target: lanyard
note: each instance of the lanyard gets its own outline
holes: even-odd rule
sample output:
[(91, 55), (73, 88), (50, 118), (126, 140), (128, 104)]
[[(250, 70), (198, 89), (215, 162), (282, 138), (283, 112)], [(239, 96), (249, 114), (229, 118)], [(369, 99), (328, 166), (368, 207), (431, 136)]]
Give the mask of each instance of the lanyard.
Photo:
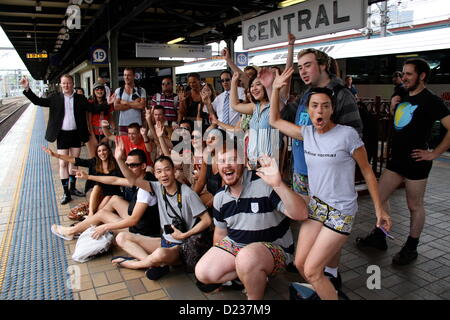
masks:
[[(177, 214), (174, 208), (173, 208), (168, 200), (167, 195), (166, 189), (161, 185), (162, 192), (163, 198), (165, 202), (166, 207), (166, 211), (169, 216), (169, 217), (174, 218), (174, 216), (172, 216), (169, 214), (168, 207), (169, 206), (172, 211), (176, 216), (182, 220), (185, 220), (179, 215)], [(181, 185), (178, 181), (177, 183), (177, 204), (180, 211), (180, 213), (182, 216), (182, 200)]]

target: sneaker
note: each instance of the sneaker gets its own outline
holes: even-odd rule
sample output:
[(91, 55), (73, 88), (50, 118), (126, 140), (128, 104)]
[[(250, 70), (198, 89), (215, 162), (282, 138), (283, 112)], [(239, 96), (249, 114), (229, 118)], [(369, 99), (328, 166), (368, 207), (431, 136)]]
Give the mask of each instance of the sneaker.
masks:
[(169, 266), (166, 266), (162, 267), (155, 267), (147, 269), (147, 270), (145, 273), (148, 279), (153, 280), (157, 280), (163, 276), (170, 272), (170, 270)]
[(338, 292), (339, 289), (340, 291), (342, 287), (342, 281), (340, 273), (338, 271), (338, 276), (336, 277), (329, 273), (324, 271), (324, 275), (328, 277), (330, 281)]
[(75, 188), (69, 190), (71, 195), (73, 195), (79, 197), (84, 197), (85, 195), (84, 193), (80, 191)]
[(360, 249), (364, 249), (369, 247), (374, 248), (385, 251), (388, 247), (387, 245), (386, 238), (383, 232), (377, 228), (376, 228), (371, 231), (371, 233), (364, 238), (358, 237), (356, 239), (356, 246)]
[(393, 257), (392, 263), (396, 265), (406, 265), (417, 259), (418, 255), (417, 249), (414, 248), (412, 249), (405, 246)]

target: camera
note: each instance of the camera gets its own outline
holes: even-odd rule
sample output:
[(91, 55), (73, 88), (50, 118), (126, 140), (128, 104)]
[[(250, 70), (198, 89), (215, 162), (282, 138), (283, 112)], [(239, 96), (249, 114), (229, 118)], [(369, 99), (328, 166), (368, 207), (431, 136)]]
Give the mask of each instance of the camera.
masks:
[(167, 234), (171, 234), (175, 231), (174, 230), (171, 226), (170, 224), (166, 224), (168, 225), (164, 225), (164, 233)]
[(186, 222), (181, 219), (178, 217), (174, 217), (172, 220), (172, 224), (176, 229), (181, 230), (179, 231), (183, 233), (186, 232), (188, 230), (187, 227)]
[(135, 92), (132, 96), (132, 100), (135, 100), (140, 98), (141, 97), (137, 94)]

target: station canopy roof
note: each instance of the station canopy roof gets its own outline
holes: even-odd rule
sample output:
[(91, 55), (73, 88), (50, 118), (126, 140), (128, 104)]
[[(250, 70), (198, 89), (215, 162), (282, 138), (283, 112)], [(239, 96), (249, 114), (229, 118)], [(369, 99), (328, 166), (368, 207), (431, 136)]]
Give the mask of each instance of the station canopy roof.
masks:
[[(0, 24), (34, 79), (55, 81), (61, 74), (66, 73), (89, 57), (89, 47), (96, 45), (107, 45), (107, 31), (118, 32), (118, 59), (131, 59), (136, 57), (135, 50), (137, 42), (164, 43), (179, 37), (185, 37), (184, 44), (206, 44), (217, 41), (236, 38), (241, 32), (241, 21), (278, 9), (278, 1), (256, 0), (195, 0), (191, 1), (169, 0), (65, 0), (40, 1), (30, 0), (0, 0)], [(66, 11), (71, 4), (79, 4), (81, 16), (81, 29), (68, 30), (69, 39), (57, 42), (60, 35), (66, 30), (63, 21), (67, 20)], [(46, 52), (49, 58), (27, 58), (27, 53), (41, 53)], [(369, 0), (370, 4), (380, 0)], [(61, 48), (54, 48), (60, 44)]]

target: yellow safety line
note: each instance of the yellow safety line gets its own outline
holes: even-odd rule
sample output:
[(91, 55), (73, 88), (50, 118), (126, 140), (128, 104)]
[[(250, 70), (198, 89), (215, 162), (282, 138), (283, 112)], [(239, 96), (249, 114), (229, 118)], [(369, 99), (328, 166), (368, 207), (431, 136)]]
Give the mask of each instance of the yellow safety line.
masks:
[[(26, 161), (28, 157), (30, 146), (33, 126), (29, 132), (26, 145), (26, 149), (24, 153), (24, 157), (22, 159), (20, 174), (14, 195), (14, 203), (8, 222), (6, 226), (6, 232), (2, 240), (0, 248), (0, 291), (2, 291), (5, 274), (9, 255), (11, 240), (12, 238), (17, 210), (20, 199), (20, 194), (25, 168)], [(35, 108), (32, 120), (32, 123), (34, 124), (36, 116), (36, 112), (37, 108)]]

